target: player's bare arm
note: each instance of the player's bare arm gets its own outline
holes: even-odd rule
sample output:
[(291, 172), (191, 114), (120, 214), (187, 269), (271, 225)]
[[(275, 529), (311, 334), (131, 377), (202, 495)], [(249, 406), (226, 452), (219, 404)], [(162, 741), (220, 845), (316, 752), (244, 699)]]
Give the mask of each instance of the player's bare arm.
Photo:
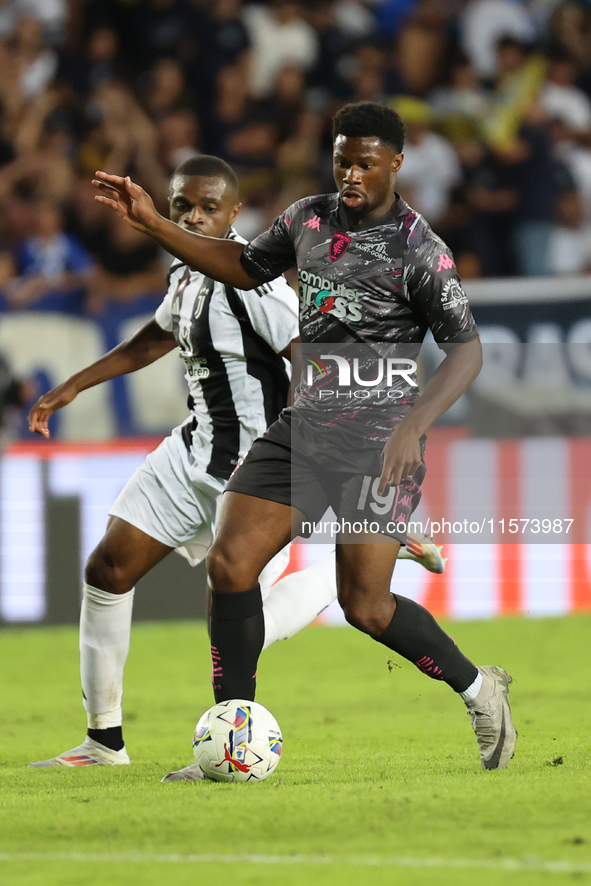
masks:
[(48, 421), (53, 412), (64, 407), (73, 401), (80, 392), (111, 379), (140, 369), (156, 361), (176, 347), (176, 342), (172, 333), (162, 329), (155, 320), (151, 320), (127, 340), (120, 344), (97, 361), (74, 375), (39, 398), (29, 414), (29, 429), (48, 439), (50, 435)]
[(97, 171), (92, 183), (100, 193), (94, 199), (110, 208), (135, 229), (150, 236), (166, 250), (194, 269), (209, 277), (242, 290), (250, 290), (260, 285), (260, 281), (249, 276), (243, 268), (240, 261), (244, 246), (234, 240), (216, 238), (183, 229), (158, 213), (149, 194), (129, 178)]
[(383, 468), (380, 480), (379, 495), (383, 494), (387, 486), (398, 485), (404, 477), (414, 473), (421, 462), (420, 439), (430, 426), (456, 402), (478, 375), (482, 366), (482, 348), (479, 338), (469, 342), (446, 347), (446, 356), (427, 384), (422, 394), (408, 415), (403, 419), (387, 441), (382, 454)]

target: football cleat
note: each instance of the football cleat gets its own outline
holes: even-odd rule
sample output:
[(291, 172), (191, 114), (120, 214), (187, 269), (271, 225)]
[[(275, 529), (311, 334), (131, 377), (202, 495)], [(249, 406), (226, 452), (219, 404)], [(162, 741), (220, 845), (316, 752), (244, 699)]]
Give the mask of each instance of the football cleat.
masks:
[(95, 765), (130, 765), (130, 760), (125, 747), (118, 751), (110, 749), (88, 737), (81, 745), (50, 759), (28, 764), (34, 768), (69, 767), (67, 768)]
[(398, 555), (400, 559), (412, 560), (420, 564), (429, 571), (435, 573), (439, 574), (443, 573), (448, 559), (444, 558), (441, 553), (443, 545), (436, 545), (431, 537), (418, 532), (411, 533), (407, 533), (407, 540), (406, 545), (401, 547)]
[(478, 743), (480, 756), (483, 770), (505, 769), (514, 754), (518, 734), (514, 726), (508, 699), (509, 685), (513, 678), (498, 666), (483, 666), (478, 669), (483, 678), (483, 684), (477, 697), (465, 703)]
[(161, 779), (161, 782), (180, 781), (191, 781), (208, 780), (206, 775), (202, 771), (198, 764), (194, 762), (177, 771), (170, 772)]

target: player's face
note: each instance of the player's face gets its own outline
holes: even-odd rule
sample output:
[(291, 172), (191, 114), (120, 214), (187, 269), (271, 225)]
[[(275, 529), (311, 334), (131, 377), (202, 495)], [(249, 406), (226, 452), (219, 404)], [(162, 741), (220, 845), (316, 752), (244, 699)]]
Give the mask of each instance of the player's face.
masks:
[(235, 190), (223, 177), (187, 176), (176, 176), (171, 183), (169, 198), (169, 212), (171, 220), (183, 228), (192, 232), (225, 239), (241, 207)]
[(355, 138), (338, 135), (334, 141), (333, 164), (334, 177), (342, 200), (349, 213), (357, 222), (368, 219), (377, 218), (388, 212), (395, 198), (396, 175), (402, 163), (403, 155), (376, 137), (359, 137)]

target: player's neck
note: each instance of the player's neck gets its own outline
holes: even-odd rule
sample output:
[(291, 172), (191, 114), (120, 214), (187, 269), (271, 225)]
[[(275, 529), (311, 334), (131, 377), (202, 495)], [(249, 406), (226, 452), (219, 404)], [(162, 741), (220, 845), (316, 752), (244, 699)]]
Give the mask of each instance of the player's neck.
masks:
[(393, 210), (398, 198), (395, 193), (390, 196), (378, 206), (363, 215), (354, 214), (344, 206), (344, 208), (350, 227), (354, 227), (368, 223), (381, 218)]

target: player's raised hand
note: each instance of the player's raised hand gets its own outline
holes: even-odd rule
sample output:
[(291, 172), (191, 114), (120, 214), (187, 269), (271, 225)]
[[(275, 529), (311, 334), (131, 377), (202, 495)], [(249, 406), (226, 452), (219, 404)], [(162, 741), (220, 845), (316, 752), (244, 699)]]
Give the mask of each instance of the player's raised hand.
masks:
[(421, 463), (421, 456), (420, 439), (414, 432), (406, 430), (402, 423), (391, 435), (388, 439), (381, 454), (383, 465), (378, 491), (378, 495), (383, 495), (387, 487), (398, 485), (404, 478), (415, 473)]
[(92, 183), (100, 193), (94, 196), (96, 200), (111, 208), (134, 228), (143, 233), (149, 233), (154, 224), (160, 217), (149, 194), (142, 188), (133, 182), (129, 176), (124, 177), (97, 171)]
[(53, 412), (67, 405), (73, 401), (79, 392), (69, 380), (46, 393), (41, 396), (31, 410), (29, 414), (29, 428), (31, 432), (36, 432), (47, 439), (51, 436), (48, 426), (48, 421)]

